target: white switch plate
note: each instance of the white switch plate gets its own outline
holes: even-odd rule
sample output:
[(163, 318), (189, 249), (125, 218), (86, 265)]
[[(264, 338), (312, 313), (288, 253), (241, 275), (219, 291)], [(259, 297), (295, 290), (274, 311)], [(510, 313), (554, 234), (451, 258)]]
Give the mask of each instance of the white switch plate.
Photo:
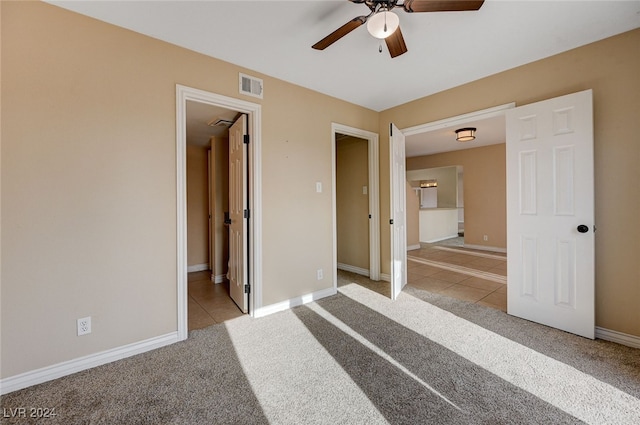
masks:
[(316, 182), (316, 192), (318, 193), (322, 193), (322, 183), (320, 182)]
[(368, 189), (367, 186), (363, 186), (362, 191), (363, 195), (366, 195), (368, 193)]

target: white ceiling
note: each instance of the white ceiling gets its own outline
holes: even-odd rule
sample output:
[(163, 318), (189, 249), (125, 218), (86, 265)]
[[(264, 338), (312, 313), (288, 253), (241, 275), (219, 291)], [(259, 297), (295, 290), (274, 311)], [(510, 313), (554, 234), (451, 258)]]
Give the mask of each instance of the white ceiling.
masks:
[[(505, 143), (505, 115), (499, 115), (486, 118), (470, 118), (462, 120), (457, 120), (428, 129), (422, 130), (414, 134), (406, 135), (405, 145), (406, 157), (412, 157), (428, 155), (445, 152), (473, 148), (495, 144)], [(455, 130), (463, 127), (472, 127), (477, 129), (475, 140), (466, 142), (457, 142)]]
[(199, 102), (188, 101), (186, 112), (186, 135), (187, 143), (200, 146), (210, 146), (210, 138), (214, 136), (217, 137), (228, 137), (228, 126), (218, 125), (209, 125), (219, 119), (235, 121), (239, 113), (227, 109)]
[[(300, 0), (296, 1), (150, 1), (48, 1), (53, 4), (305, 87), (378, 111), (382, 110), (620, 33), (640, 27), (640, 1), (590, 1), (570, 0), (540, 1), (486, 0), (480, 11), (427, 13), (408, 13), (396, 8), (408, 50), (404, 55), (391, 59), (384, 45), (382, 53), (377, 52), (380, 42), (369, 35), (364, 25), (321, 52), (310, 46), (355, 17), (367, 14), (368, 7), (343, 0), (325, 1)], [(504, 119), (495, 117), (478, 121), (471, 120), (463, 125), (478, 127), (477, 139), (470, 143), (455, 142), (455, 129), (462, 126), (461, 122), (407, 136), (407, 157), (415, 156), (504, 142)], [(233, 117), (235, 112), (200, 104), (189, 106), (187, 129), (189, 142), (207, 146), (210, 136), (225, 133), (224, 127), (210, 127), (205, 124), (216, 116)], [(268, 84), (264, 89), (268, 97)]]
[[(626, 31), (640, 27), (640, 1), (535, 1), (487, 0), (479, 11), (426, 13), (408, 13), (396, 8), (408, 50), (406, 54), (391, 60), (383, 44), (383, 53), (378, 53), (379, 41), (370, 36), (363, 25), (323, 51), (314, 50), (310, 46), (356, 16), (367, 14), (368, 7), (343, 0), (335, 1), (211, 1), (49, 1), (65, 8), (290, 82), (378, 111), (390, 108), (406, 102)], [(265, 96), (270, 92), (266, 85)]]

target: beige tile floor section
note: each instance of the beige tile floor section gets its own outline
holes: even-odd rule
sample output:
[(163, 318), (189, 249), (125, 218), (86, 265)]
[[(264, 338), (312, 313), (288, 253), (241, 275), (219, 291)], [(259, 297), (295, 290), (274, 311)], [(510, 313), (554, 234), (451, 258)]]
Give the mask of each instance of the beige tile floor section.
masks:
[(188, 331), (204, 328), (214, 324), (222, 322), (244, 315), (229, 296), (229, 285), (228, 281), (219, 284), (215, 284), (210, 280), (211, 272), (207, 271), (188, 273)]
[[(418, 288), (459, 299), (493, 308), (506, 312), (507, 300), (507, 285), (457, 272), (442, 269), (428, 265), (420, 264), (414, 261), (407, 261), (408, 284)], [(458, 265), (506, 277), (506, 255), (499, 253), (489, 253), (503, 258), (486, 258), (459, 252), (453, 252), (440, 250), (434, 245), (424, 244), (422, 249), (409, 251), (408, 255), (436, 261), (454, 265)], [(465, 250), (469, 252), (478, 252), (488, 254), (484, 251)]]
[[(421, 289), (500, 310), (506, 312), (507, 288), (506, 284), (499, 283), (485, 279), (414, 262), (408, 260), (408, 285)], [(439, 250), (433, 245), (424, 244), (420, 250), (409, 251), (409, 255), (454, 265), (458, 265), (506, 277), (506, 255), (498, 253), (489, 253), (503, 258), (486, 258), (464, 253)], [(364, 276), (350, 272), (338, 270), (338, 286), (346, 285), (353, 282), (386, 296), (390, 297), (390, 283), (385, 281), (373, 281)], [(484, 251), (465, 250), (469, 252), (478, 252), (488, 254)]]
[[(407, 261), (408, 284), (414, 287), (504, 311), (506, 312), (506, 285), (485, 279), (414, 262)], [(241, 316), (241, 312), (229, 296), (228, 282), (213, 284), (210, 279), (210, 271), (188, 273), (188, 330), (199, 329)], [(506, 255), (498, 253), (491, 253), (504, 258), (497, 259), (480, 257), (463, 253), (438, 250), (435, 245), (424, 244), (422, 249), (409, 251), (409, 255), (496, 274), (506, 277)], [(390, 283), (385, 281), (373, 281), (364, 276), (350, 272), (338, 270), (338, 287), (354, 282), (390, 298)]]

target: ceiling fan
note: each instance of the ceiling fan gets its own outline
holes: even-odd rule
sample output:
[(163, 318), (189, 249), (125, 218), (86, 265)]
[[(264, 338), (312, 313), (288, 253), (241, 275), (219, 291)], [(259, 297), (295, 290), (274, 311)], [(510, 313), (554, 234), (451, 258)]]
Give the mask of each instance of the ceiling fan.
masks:
[(369, 14), (356, 17), (339, 28), (312, 46), (315, 50), (323, 50), (363, 24), (367, 23), (367, 28), (371, 35), (379, 39), (384, 39), (392, 59), (407, 52), (407, 48), (399, 26), (399, 17), (391, 10), (397, 7), (409, 13), (423, 12), (465, 11), (478, 10), (485, 0), (404, 0), (400, 5), (397, 0), (347, 0), (353, 3), (364, 3), (370, 10)]

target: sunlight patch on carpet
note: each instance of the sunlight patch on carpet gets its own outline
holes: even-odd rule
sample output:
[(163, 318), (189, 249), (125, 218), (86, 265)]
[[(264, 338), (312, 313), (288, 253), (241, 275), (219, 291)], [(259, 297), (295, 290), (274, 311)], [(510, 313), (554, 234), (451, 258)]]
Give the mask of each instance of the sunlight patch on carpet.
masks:
[(508, 339), (404, 292), (394, 301), (353, 284), (340, 287), (339, 292), (415, 332), (450, 350), (510, 383), (587, 423), (598, 423), (635, 424), (640, 423), (640, 400), (616, 388), (570, 366)]
[[(270, 423), (352, 423), (389, 424), (375, 406), (327, 351), (313, 336), (292, 311), (288, 310), (257, 319), (245, 316), (245, 320), (232, 321), (225, 323), (240, 363), (257, 399)], [(283, 361), (288, 367), (282, 368)]]
[(379, 347), (375, 345), (354, 330), (350, 327), (317, 304), (309, 304), (308, 307), (330, 323), (382, 358), (404, 373), (406, 375), (439, 397), (447, 403), (458, 410), (463, 410), (446, 397), (401, 364)]

